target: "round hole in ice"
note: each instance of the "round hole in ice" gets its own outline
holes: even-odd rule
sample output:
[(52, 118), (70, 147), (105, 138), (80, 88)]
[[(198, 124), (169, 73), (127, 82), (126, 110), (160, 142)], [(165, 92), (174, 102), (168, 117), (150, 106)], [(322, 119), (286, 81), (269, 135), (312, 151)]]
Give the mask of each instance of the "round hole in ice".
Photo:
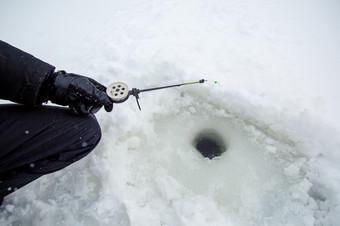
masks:
[(195, 137), (193, 142), (193, 146), (205, 157), (211, 159), (220, 156), (227, 150), (227, 146), (220, 135), (216, 132), (216, 131), (208, 129), (210, 130), (204, 130), (198, 133)]

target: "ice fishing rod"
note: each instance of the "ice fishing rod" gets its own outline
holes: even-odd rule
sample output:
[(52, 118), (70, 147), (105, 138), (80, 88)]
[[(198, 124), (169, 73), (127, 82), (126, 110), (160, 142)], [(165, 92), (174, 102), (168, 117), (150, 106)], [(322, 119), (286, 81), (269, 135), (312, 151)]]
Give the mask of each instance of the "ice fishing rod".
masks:
[(114, 103), (122, 103), (126, 101), (129, 97), (131, 95), (135, 97), (139, 109), (141, 110), (141, 108), (139, 102), (139, 94), (143, 92), (147, 92), (162, 89), (177, 87), (207, 82), (212, 82), (217, 83), (217, 81), (210, 81), (203, 79), (202, 79), (198, 81), (179, 84), (166, 86), (150, 88), (146, 89), (142, 89), (132, 88), (130, 91), (126, 84), (121, 82), (116, 82), (108, 86), (106, 91), (107, 95), (111, 98)]

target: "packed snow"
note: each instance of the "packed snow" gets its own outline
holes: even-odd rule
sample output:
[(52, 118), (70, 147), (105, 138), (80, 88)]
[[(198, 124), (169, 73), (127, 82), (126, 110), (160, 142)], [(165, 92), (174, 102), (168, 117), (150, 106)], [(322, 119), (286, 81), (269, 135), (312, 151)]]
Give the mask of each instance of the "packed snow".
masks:
[[(13, 0), (0, 2), (0, 38), (63, 70), (93, 77), (107, 86), (118, 81), (126, 83), (131, 88), (146, 88), (195, 81), (200, 79), (217, 80), (218, 84), (210, 83), (198, 84), (140, 94), (141, 112), (132, 96), (125, 103), (115, 105), (113, 112), (107, 113), (103, 110), (96, 115), (102, 127), (102, 140), (98, 147), (86, 158), (59, 172), (45, 176), (8, 196), (0, 208), (0, 225), (120, 225), (171, 226), (212, 225), (337, 225), (340, 220), (340, 76), (340, 29), (340, 2), (335, 0), (281, 0), (277, 1), (227, 0), (122, 0), (77, 0), (71, 1)], [(227, 147), (227, 152), (211, 160), (202, 156), (193, 145), (194, 138), (203, 130), (211, 130), (220, 135)]]

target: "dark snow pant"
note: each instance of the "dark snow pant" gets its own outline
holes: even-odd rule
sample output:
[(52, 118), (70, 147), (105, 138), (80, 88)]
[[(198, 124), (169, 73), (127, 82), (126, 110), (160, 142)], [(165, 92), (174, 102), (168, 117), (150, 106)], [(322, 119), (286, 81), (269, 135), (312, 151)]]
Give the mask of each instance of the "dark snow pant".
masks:
[(66, 108), (46, 106), (30, 107), (12, 104), (13, 105), (0, 105), (0, 202), (7, 195), (42, 176), (59, 170), (79, 160), (91, 152), (98, 143), (101, 137), (100, 127), (94, 115), (80, 116), (70, 115)]

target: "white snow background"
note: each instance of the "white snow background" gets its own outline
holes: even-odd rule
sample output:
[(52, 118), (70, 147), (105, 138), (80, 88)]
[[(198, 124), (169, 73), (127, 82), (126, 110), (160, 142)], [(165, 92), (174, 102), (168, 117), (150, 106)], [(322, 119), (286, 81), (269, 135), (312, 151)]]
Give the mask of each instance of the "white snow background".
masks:
[[(141, 112), (133, 98), (122, 104), (116, 104), (111, 114), (101, 110), (97, 115), (103, 133), (101, 143), (88, 157), (63, 170), (41, 178), (7, 197), (0, 209), (0, 225), (123, 225), (145, 226), (250, 225), (339, 225), (340, 219), (340, 73), (340, 2), (336, 0), (157, 0), (72, 0), (10, 0), (1, 0), (0, 5), (0, 39), (26, 51), (60, 69), (92, 77), (106, 85), (120, 80), (130, 87), (145, 88), (194, 81), (201, 79), (218, 80), (220, 84), (207, 83), (140, 94)], [(228, 150), (220, 157), (211, 160), (203, 158), (191, 144), (197, 133), (205, 129), (215, 129), (228, 145)]]

